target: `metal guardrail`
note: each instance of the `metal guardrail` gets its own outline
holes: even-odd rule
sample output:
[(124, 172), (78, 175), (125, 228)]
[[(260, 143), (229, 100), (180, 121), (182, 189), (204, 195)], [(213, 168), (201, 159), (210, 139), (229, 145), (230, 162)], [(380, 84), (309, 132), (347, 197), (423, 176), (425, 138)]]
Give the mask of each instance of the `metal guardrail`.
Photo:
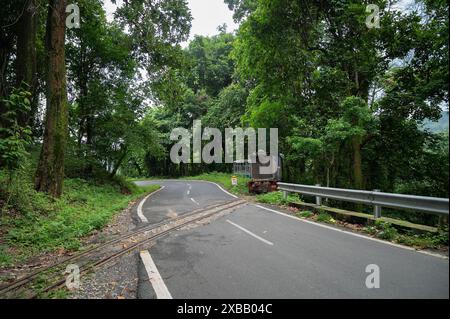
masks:
[(374, 207), (374, 217), (377, 218), (381, 217), (381, 208), (385, 207), (401, 209), (406, 209), (448, 216), (449, 214), (449, 198), (440, 198), (420, 196), (388, 193), (384, 193), (377, 190), (369, 191), (346, 189), (323, 187), (319, 185), (314, 186), (306, 185), (284, 183), (278, 182), (278, 189), (284, 192), (284, 197), (287, 198), (288, 193), (297, 193), (305, 195), (316, 196), (316, 205), (322, 205), (322, 198), (326, 198), (375, 206)]

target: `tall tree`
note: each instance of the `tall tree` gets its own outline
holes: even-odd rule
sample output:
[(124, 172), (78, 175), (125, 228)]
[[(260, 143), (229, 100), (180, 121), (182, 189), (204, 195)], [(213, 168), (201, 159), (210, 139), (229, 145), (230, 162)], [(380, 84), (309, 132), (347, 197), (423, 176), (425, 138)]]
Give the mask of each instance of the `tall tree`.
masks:
[(224, 0), (224, 1), (228, 6), (230, 10), (234, 11), (233, 18), (235, 22), (240, 22), (243, 20), (257, 8), (258, 0)]
[(35, 186), (38, 191), (46, 192), (53, 196), (58, 197), (62, 194), (64, 171), (64, 163), (68, 132), (68, 116), (66, 82), (65, 49), (65, 36), (66, 28), (65, 24), (67, 0), (50, 0), (49, 4), (46, 31), (47, 74), (46, 116), (44, 138), (35, 181)]
[[(8, 1), (3, 1), (0, 7), (0, 113), (4, 113), (6, 109), (4, 104), (1, 100), (9, 95), (12, 86), (14, 86), (13, 77), (14, 72), (11, 69), (11, 61), (15, 54), (16, 26), (19, 21), (24, 9), (24, 1), (16, 1), (10, 0)], [(0, 125), (4, 125), (1, 122)]]
[(234, 67), (234, 62), (230, 56), (234, 39), (233, 34), (222, 32), (219, 34), (211, 37), (197, 36), (190, 43), (186, 51), (192, 65), (188, 75), (187, 84), (196, 93), (204, 89), (209, 96), (216, 97), (222, 89), (231, 84)]
[[(34, 93), (37, 79), (36, 78), (36, 39), (37, 31), (38, 13), (37, 0), (26, 0), (23, 13), (20, 18), (17, 24), (17, 46), (16, 69), (16, 83), (17, 87), (22, 87), (29, 92)], [(18, 120), (20, 126), (25, 126), (28, 124), (32, 111), (30, 112), (21, 114)], [(31, 97), (36, 97), (33, 93)], [(31, 104), (36, 106), (36, 102)]]

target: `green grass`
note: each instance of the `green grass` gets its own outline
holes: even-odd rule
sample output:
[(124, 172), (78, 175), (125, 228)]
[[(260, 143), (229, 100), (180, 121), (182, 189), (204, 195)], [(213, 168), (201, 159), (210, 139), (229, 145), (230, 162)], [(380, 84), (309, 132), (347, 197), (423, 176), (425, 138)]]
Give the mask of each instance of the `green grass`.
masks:
[(329, 224), (336, 224), (336, 220), (332, 218), (333, 217), (325, 212), (320, 212), (317, 217), (317, 221)]
[(435, 234), (416, 234), (412, 233), (400, 234), (394, 239), (398, 243), (422, 249), (425, 248), (437, 248), (445, 246), (448, 246), (448, 232), (443, 232)]
[(298, 213), (297, 212), (297, 217), (304, 218), (310, 218), (315, 215), (314, 214), (314, 213), (310, 211), (303, 211)]
[(5, 246), (0, 246), (0, 265), (6, 265), (11, 264), (12, 260), (12, 257), (8, 254), (6, 250), (8, 248)]
[(283, 197), (283, 192), (279, 191), (276, 192), (272, 192), (264, 194), (257, 195), (256, 198), (257, 201), (263, 203), (274, 205), (284, 205), (289, 203), (290, 202), (298, 202), (298, 198), (297, 196), (293, 194), (289, 194), (287, 199), (286, 201)]
[(377, 220), (374, 225), (371, 225), (364, 228), (363, 231), (372, 235), (373, 235), (378, 238), (387, 240), (391, 241), (395, 239), (398, 235), (398, 233), (396, 229), (389, 223), (383, 221)]
[(232, 185), (231, 178), (234, 174), (221, 173), (213, 172), (211, 173), (207, 173), (195, 176), (180, 178), (186, 180), (202, 180), (207, 181), (214, 182), (222, 186), (227, 190), (236, 195), (249, 195), (247, 183), (251, 180), (241, 176), (237, 176), (238, 180), (238, 185), (234, 186)]
[(129, 182), (130, 182), (148, 181), (149, 180), (163, 180), (166, 178), (162, 177), (151, 177), (145, 178), (147, 177), (135, 178), (129, 177), (125, 179)]
[(371, 225), (364, 228), (363, 231), (378, 238), (421, 249), (430, 248), (437, 248), (445, 246), (448, 246), (449, 237), (448, 236), (448, 229), (439, 230), (437, 233), (415, 233), (411, 231), (400, 233), (389, 223), (381, 221), (376, 221), (374, 225)]
[(0, 228), (4, 233), (0, 247), (0, 266), (11, 265), (24, 260), (36, 254), (54, 251), (58, 249), (77, 250), (81, 248), (81, 239), (97, 230), (102, 229), (111, 219), (114, 215), (127, 207), (130, 202), (145, 194), (159, 189), (159, 185), (150, 185), (142, 188), (132, 185), (126, 185), (122, 182), (118, 183), (101, 184), (78, 179), (66, 179), (64, 183), (64, 193), (60, 199), (54, 200), (43, 194), (34, 191), (31, 184), (23, 180), (19, 182), (21, 190), (14, 190), (15, 186), (11, 186), (9, 200), (4, 202), (0, 219)]

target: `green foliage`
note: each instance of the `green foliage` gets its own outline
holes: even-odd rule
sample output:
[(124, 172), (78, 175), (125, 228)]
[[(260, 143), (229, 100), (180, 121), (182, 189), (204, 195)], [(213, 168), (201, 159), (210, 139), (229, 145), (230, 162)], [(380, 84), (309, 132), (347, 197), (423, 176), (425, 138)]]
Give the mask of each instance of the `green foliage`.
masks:
[(420, 249), (429, 248), (439, 248), (443, 246), (448, 246), (449, 240), (448, 231), (446, 232), (440, 232), (436, 234), (433, 233), (419, 234), (412, 233), (400, 234), (396, 237), (396, 242), (409, 246), (415, 247)]
[[(340, 139), (344, 139), (348, 137), (363, 137), (368, 134), (368, 127), (372, 124), (373, 120), (373, 116), (365, 101), (361, 97), (352, 96), (345, 98), (341, 105), (341, 109), (343, 110), (343, 114), (339, 120), (343, 123), (343, 126), (347, 125), (347, 136), (340, 135)], [(333, 129), (328, 129), (329, 132)], [(344, 132), (339, 132), (342, 134)]]
[(157, 75), (165, 66), (179, 65), (181, 58), (180, 44), (188, 38), (191, 25), (192, 16), (185, 0), (148, 1), (144, 0), (129, 0), (127, 5), (123, 5), (119, 7), (115, 14), (116, 19), (122, 30), (126, 29), (132, 42), (133, 54), (150, 75)]
[(320, 212), (317, 216), (317, 221), (329, 224), (336, 224), (335, 218), (334, 220), (332, 217), (332, 216), (325, 212)]
[(298, 212), (297, 216), (303, 218), (308, 219), (306, 218), (310, 218), (315, 215), (314, 214), (314, 213), (310, 211), (303, 211), (299, 213)]
[(287, 128), (289, 128), (292, 121), (289, 110), (283, 102), (277, 101), (272, 101), (264, 99), (260, 104), (253, 108), (248, 109), (250, 113), (245, 116), (243, 120), (249, 123), (251, 127), (262, 128), (270, 128), (272, 127), (283, 128), (282, 132)]
[(31, 93), (20, 89), (14, 89), (8, 98), (0, 100), (0, 104), (5, 105), (5, 110), (0, 113), (0, 169), (5, 168), (11, 172), (19, 168), (21, 168), (28, 154), (26, 150), (31, 141), (31, 131), (29, 127), (21, 127), (18, 123), (18, 117), (30, 111), (30, 99)]
[(248, 91), (243, 87), (235, 83), (234, 83), (229, 86), (224, 88), (219, 94), (217, 98), (208, 109), (206, 115), (201, 119), (207, 126), (221, 129), (223, 133), (225, 128), (230, 128), (239, 127), (241, 123), (241, 118), (245, 112), (243, 105), (245, 105), (248, 95)]
[(257, 8), (258, 0), (224, 0), (225, 3), (228, 4), (228, 8), (233, 11), (234, 11), (233, 18), (235, 22), (240, 22)]
[(35, 191), (34, 186), (30, 177), (31, 168), (27, 165), (25, 170), (19, 170), (14, 174), (14, 178), (10, 179), (6, 172), (0, 170), (0, 191), (1, 189), (0, 198), (1, 209), (2, 215), (6, 215), (6, 213), (19, 213), (28, 214), (32, 213), (39, 214), (45, 214), (50, 209), (51, 203), (46, 195)]
[(232, 49), (232, 44), (234, 40), (234, 36), (230, 33), (222, 32), (217, 35), (211, 37), (197, 36), (190, 42), (186, 52), (192, 66), (187, 77), (187, 85), (196, 93), (204, 89), (209, 96), (216, 97), (222, 89), (231, 84), (234, 67), (234, 62), (230, 57), (230, 53)]
[[(335, 1), (328, 3), (304, 5), (298, 2), (284, 0), (247, 2), (230, 0), (228, 5), (239, 14), (249, 15), (240, 27), (233, 51), (239, 81), (250, 88), (245, 119), (254, 126), (279, 128), (281, 152), (285, 154), (286, 181), (321, 184), (333, 187), (379, 189), (389, 192), (409, 190), (422, 195), (435, 195), (441, 188), (440, 197), (448, 197), (448, 185), (441, 183), (448, 175), (448, 149), (443, 148), (441, 153), (427, 151), (431, 145), (439, 145), (435, 138), (427, 139), (415, 122), (426, 117), (433, 118), (441, 111), (438, 104), (448, 102), (448, 19), (445, 15), (449, 5), (441, 1), (423, 1), (420, 11), (400, 12), (389, 11), (387, 2), (378, 3), (382, 12), (382, 28), (368, 30), (364, 23), (366, 16), (364, 3)], [(256, 6), (247, 11), (243, 8), (251, 2)], [(431, 167), (435, 173), (427, 171), (426, 167)]]
[(264, 203), (275, 205), (284, 205), (291, 202), (298, 202), (298, 197), (294, 194), (289, 194), (287, 199), (285, 200), (283, 197), (283, 193), (282, 191), (278, 191), (276, 192), (272, 192), (264, 194), (260, 194), (256, 196), (256, 200), (259, 202)]
[[(8, 265), (12, 263), (12, 257), (6, 251), (5, 246), (1, 245), (3, 246), (0, 246), (0, 265)], [(1, 282), (1, 278), (0, 276), (0, 280)]]
[(432, 248), (439, 248), (443, 246), (448, 246), (448, 227), (439, 231), (436, 233), (432, 233), (428, 232), (424, 233), (417, 233), (413, 231), (400, 232), (389, 223), (378, 220), (375, 224), (370, 226), (366, 226), (363, 231), (378, 238), (414, 247), (419, 249)]
[[(2, 210), (9, 213), (1, 215), (0, 228), (6, 232), (4, 236), (5, 244), (0, 253), (0, 264), (8, 264), (19, 258), (23, 258), (38, 253), (50, 251), (61, 248), (69, 250), (78, 250), (81, 246), (81, 239), (96, 230), (101, 230), (117, 212), (127, 207), (128, 203), (145, 193), (157, 190), (160, 186), (154, 185), (144, 188), (139, 188), (122, 179), (116, 178), (111, 182), (104, 181), (97, 183), (80, 179), (69, 179), (65, 181), (64, 195), (59, 199), (54, 200), (46, 195), (35, 191), (29, 177), (24, 174), (20, 179), (16, 179), (9, 187), (1, 186), (1, 194), (9, 194), (11, 201), (7, 204), (2, 205)], [(18, 254), (14, 256), (8, 255), (7, 247), (13, 247)]]
[(395, 191), (399, 193), (410, 194), (425, 194), (436, 197), (448, 197), (449, 191), (448, 185), (449, 175), (449, 139), (448, 132), (427, 136), (423, 149), (413, 158), (411, 158), (409, 164), (412, 169), (408, 174), (400, 174), (395, 186)]
[(378, 228), (377, 237), (381, 239), (390, 240), (394, 239), (397, 234), (397, 233), (396, 229), (389, 224), (390, 223), (376, 222), (377, 223), (376, 226)]
[[(70, 128), (72, 140), (69, 148), (67, 171), (70, 177), (94, 178), (106, 171), (110, 172), (111, 177), (123, 171), (127, 173), (137, 171), (142, 176), (146, 157), (149, 153), (158, 158), (165, 152), (160, 143), (161, 137), (152, 118), (146, 115), (149, 106), (156, 98), (159, 92), (158, 85), (166, 79), (172, 76), (171, 70), (182, 63), (184, 59), (179, 43), (185, 40), (189, 30), (191, 17), (186, 5), (183, 1), (173, 0), (154, 3), (140, 0), (129, 1), (128, 5), (118, 6), (115, 23), (108, 23), (102, 2), (98, 0), (90, 1), (85, 0), (77, 2), (84, 17), (80, 27), (67, 31), (68, 91), (75, 92), (70, 104)], [(173, 91), (174, 87), (173, 83), (165, 83)]]
[[(82, 17), (81, 28), (67, 30), (66, 53), (70, 117), (69, 125), (70, 137), (65, 173), (73, 181), (86, 180), (90, 187), (113, 187), (116, 192), (131, 195), (137, 190), (120, 176), (190, 176), (217, 182), (237, 194), (247, 194), (247, 180), (240, 177), (238, 187), (231, 186), (230, 164), (200, 165), (175, 165), (167, 159), (172, 143), (168, 136), (174, 127), (190, 128), (193, 120), (201, 119), (204, 125), (221, 129), (237, 126), (279, 128), (279, 151), (285, 155), (283, 179), (288, 182), (326, 185), (332, 187), (379, 189), (383, 191), (442, 197), (448, 197), (448, 133), (436, 134), (422, 130), (422, 122), (439, 118), (442, 106), (448, 103), (448, 2), (432, 0), (420, 0), (416, 11), (394, 11), (388, 1), (379, 1), (382, 28), (367, 29), (365, 2), (335, 0), (320, 2), (281, 0), (225, 0), (240, 25), (236, 35), (227, 32), (223, 25), (215, 36), (196, 36), (184, 50), (180, 44), (187, 40), (192, 19), (186, 0), (151, 1), (130, 0), (116, 10), (114, 22), (107, 22), (103, 1), (97, 0), (79, 0)], [(0, 203), (9, 214), (28, 214), (34, 218), (50, 216), (56, 203), (32, 191), (32, 180), (24, 161), (30, 148), (41, 146), (44, 114), (32, 114), (31, 129), (17, 125), (18, 116), (29, 110), (31, 99), (34, 109), (45, 90), (45, 61), (44, 37), (46, 21), (45, 10), (37, 10), (40, 16), (36, 44), (38, 67), (34, 97), (23, 91), (11, 90), (16, 84), (17, 31), (13, 23), (23, 8), (23, 1), (6, 0), (0, 15), (2, 54), (0, 77), (0, 172), (1, 186)], [(385, 214), (433, 225), (438, 219), (424, 214), (405, 214), (387, 209)], [(378, 225), (368, 230), (379, 236), (391, 238), (396, 236), (387, 225)], [(281, 192), (258, 196), (259, 201), (283, 205)], [(69, 182), (68, 196), (77, 182)], [(89, 198), (81, 199), (74, 203), (90, 202)], [(323, 214), (319, 214), (325, 221), (331, 221)], [(405, 236), (404, 241), (415, 240)]]
[(381, 239), (388, 240), (392, 240), (396, 238), (398, 234), (397, 230), (393, 227), (390, 223), (379, 220), (377, 220), (373, 226), (368, 226), (363, 229), (364, 231)]
[(234, 61), (230, 56), (233, 42), (235, 37), (222, 27), (218, 35), (210, 37), (197, 36), (184, 51), (185, 62), (182, 67), (169, 69), (160, 79), (157, 83), (155, 93), (159, 100), (160, 106), (151, 110), (148, 115), (154, 122), (154, 127), (160, 132), (161, 152), (147, 152), (144, 165), (140, 173), (130, 170), (128, 174), (132, 176), (186, 176), (199, 174), (205, 171), (229, 171), (229, 166), (224, 164), (202, 165), (176, 165), (168, 161), (167, 157), (173, 144), (169, 138), (172, 129), (180, 127), (191, 129), (193, 120), (202, 120), (203, 127), (211, 127), (221, 129), (224, 134), (224, 128), (238, 126), (245, 111), (244, 105), (248, 95), (248, 90), (243, 86), (233, 83)]

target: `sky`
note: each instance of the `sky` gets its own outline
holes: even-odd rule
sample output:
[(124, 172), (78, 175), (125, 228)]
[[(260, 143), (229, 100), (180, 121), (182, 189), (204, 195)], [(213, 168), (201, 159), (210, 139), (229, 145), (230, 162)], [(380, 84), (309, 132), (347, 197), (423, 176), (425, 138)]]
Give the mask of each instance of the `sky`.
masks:
[(191, 33), (191, 38), (195, 35), (212, 35), (217, 34), (217, 27), (225, 23), (227, 24), (229, 32), (236, 30), (238, 27), (234, 22), (232, 18), (233, 13), (228, 8), (228, 7), (223, 0), (188, 0), (188, 4), (193, 17)]
[[(188, 5), (191, 11), (193, 18), (190, 39), (193, 39), (194, 35), (199, 35), (210, 36), (218, 33), (217, 27), (225, 23), (227, 24), (229, 33), (235, 30), (239, 27), (234, 22), (232, 18), (233, 13), (228, 8), (226, 4), (221, 0), (188, 0)], [(109, 19), (111, 20), (116, 7), (108, 0), (104, 0), (106, 11)], [(118, 0), (119, 5), (122, 1)], [(188, 45), (185, 42), (183, 46)]]
[[(225, 23), (227, 24), (229, 33), (238, 29), (238, 25), (233, 21), (232, 17), (233, 13), (228, 8), (223, 0), (187, 0), (193, 18), (190, 39), (191, 41), (195, 35), (200, 35), (209, 36), (218, 34), (217, 27)], [(106, 12), (110, 21), (113, 17), (113, 14), (115, 10), (115, 6), (108, 0), (104, 0)], [(414, 0), (400, 0), (394, 7), (404, 10), (414, 3)], [(122, 0), (117, 0), (119, 6), (122, 2)], [(188, 43), (183, 43), (184, 48)]]

